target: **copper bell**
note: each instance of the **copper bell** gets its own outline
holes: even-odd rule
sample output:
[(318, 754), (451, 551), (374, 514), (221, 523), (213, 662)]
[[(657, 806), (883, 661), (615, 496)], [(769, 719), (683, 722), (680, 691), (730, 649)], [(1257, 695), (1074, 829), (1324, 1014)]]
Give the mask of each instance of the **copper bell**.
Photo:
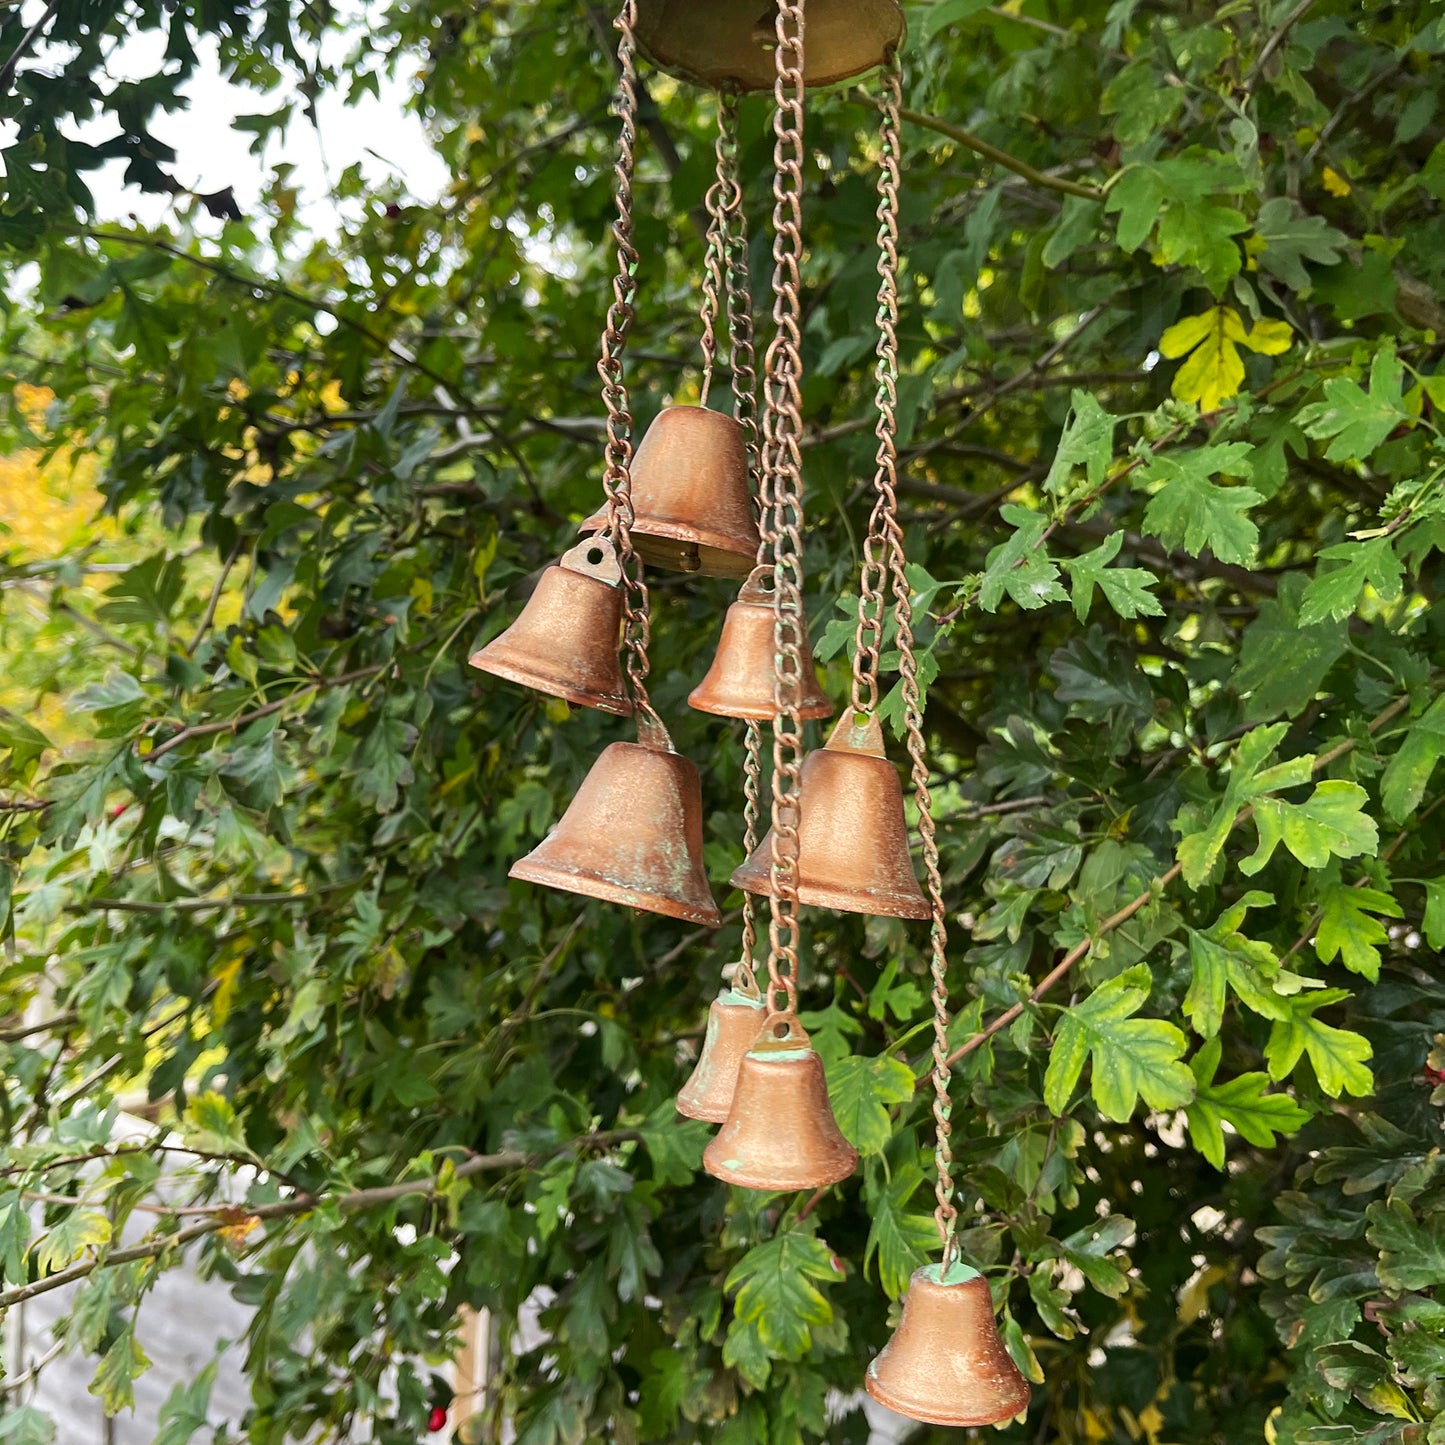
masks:
[(1031, 1389), (1006, 1350), (997, 1329), (988, 1282), (969, 1266), (957, 1262), (950, 1267), (945, 1281), (940, 1265), (927, 1266), (913, 1273), (898, 1329), (884, 1349), (870, 1364), (865, 1378), (868, 1393), (888, 1409), (919, 1422), (952, 1427), (977, 1427), (1000, 1424), (1026, 1411)]
[(750, 1189), (773, 1192), (823, 1188), (847, 1178), (857, 1166), (858, 1155), (839, 1130), (830, 1105), (823, 1064), (794, 1014), (772, 1014), (739, 1066), (732, 1107), (722, 1128), (706, 1148), (703, 1159), (705, 1171), (720, 1180)]
[(711, 1004), (705, 1038), (696, 1066), (676, 1100), (677, 1111), (687, 1117), (717, 1123), (726, 1121), (731, 1110), (741, 1061), (757, 1039), (764, 1017), (764, 1003), (750, 968), (744, 962), (732, 987), (726, 990)]
[[(658, 67), (716, 90), (771, 91), (775, 78), (776, 8), (765, 0), (637, 0), (637, 39)], [(904, 38), (904, 17), (896, 0), (807, 0), (805, 79), (807, 86), (823, 86), (864, 73), (884, 63)]]
[(712, 927), (721, 923), (703, 865), (701, 789), (696, 766), (665, 743), (645, 736), (643, 742), (610, 744), (597, 759), (555, 829), (535, 849), (511, 868), (510, 877)]
[(526, 606), (511, 626), (470, 658), (472, 666), (515, 683), (581, 705), (624, 716), (632, 712), (618, 655), (623, 603), (620, 568), (614, 548), (605, 537), (589, 538), (544, 570)]
[[(798, 899), (804, 904), (873, 915), (921, 919), (929, 918), (932, 910), (920, 887), (910, 858), (901, 784), (897, 772), (886, 756), (879, 719), (849, 709), (834, 729), (824, 749), (812, 751), (802, 762), (799, 799)], [(750, 893), (771, 895), (772, 831), (732, 876), (732, 885)]]
[[(775, 620), (771, 567), (759, 567), (753, 571), (726, 615), (716, 655), (709, 672), (688, 698), (689, 706), (712, 715), (768, 722), (775, 717)], [(804, 720), (830, 717), (833, 707), (819, 684), (805, 625), (800, 629), (803, 696), (795, 716)]]
[[(634, 519), (630, 532), (634, 548), (645, 564), (670, 570), (714, 576), (746, 577), (753, 568), (760, 540), (751, 492), (745, 432), (735, 418), (697, 406), (678, 406), (662, 410), (645, 435), (630, 466)], [(604, 507), (582, 524), (584, 532), (605, 527), (608, 515)]]

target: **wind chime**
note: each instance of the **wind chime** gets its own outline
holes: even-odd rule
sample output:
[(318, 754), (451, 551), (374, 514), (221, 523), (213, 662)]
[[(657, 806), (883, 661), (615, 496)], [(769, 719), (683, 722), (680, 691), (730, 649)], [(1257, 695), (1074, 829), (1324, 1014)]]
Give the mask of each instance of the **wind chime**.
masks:
[[(746, 722), (744, 861), (730, 881), (744, 892), (742, 953), (711, 1013), (698, 1063), (676, 1101), (682, 1114), (722, 1124), (704, 1154), (704, 1168), (722, 1181), (767, 1192), (823, 1188), (848, 1178), (858, 1161), (831, 1113), (822, 1064), (797, 1016), (799, 905), (930, 921), (936, 1193), (942, 1260), (914, 1273), (896, 1334), (867, 1370), (867, 1391), (893, 1411), (946, 1427), (1001, 1423), (1026, 1409), (1030, 1390), (999, 1339), (988, 1282), (959, 1258), (950, 1145), (946, 928), (897, 498), (898, 248), (902, 14), (896, 0), (806, 0), (791, 0), (775, 0), (759, 19), (734, 0), (624, 0), (618, 20), (617, 270), (598, 363), (607, 422), (603, 506), (582, 527), (590, 535), (545, 571), (518, 621), (471, 659), (475, 667), (574, 703), (635, 719), (638, 740), (605, 749), (552, 833), (510, 872), (517, 878), (710, 926), (721, 922), (702, 864), (701, 793), (696, 767), (677, 753), (646, 692), (651, 609), (642, 565), (746, 580), (726, 617), (714, 665), (688, 699), (696, 710)], [(882, 69), (875, 501), (864, 547), (850, 705), (823, 748), (804, 755), (802, 723), (832, 714), (813, 667), (803, 602), (801, 281), (805, 90)], [(635, 451), (623, 355), (634, 316), (637, 262), (632, 219), (640, 47), (662, 70), (718, 91), (717, 181), (707, 195), (709, 230), (701, 312), (703, 371), (700, 405), (665, 408)], [(746, 225), (737, 159), (737, 96), (767, 89), (774, 95), (773, 335), (764, 359), (762, 428), (758, 428)], [(885, 750), (878, 713), (880, 654), (889, 616), (896, 634), (906, 736), (927, 882), (921, 889), (910, 858), (901, 781)], [(724, 316), (733, 394), (732, 416), (707, 408)], [(759, 843), (763, 723), (772, 728), (770, 829)], [(755, 977), (756, 895), (768, 902), (766, 979)]]

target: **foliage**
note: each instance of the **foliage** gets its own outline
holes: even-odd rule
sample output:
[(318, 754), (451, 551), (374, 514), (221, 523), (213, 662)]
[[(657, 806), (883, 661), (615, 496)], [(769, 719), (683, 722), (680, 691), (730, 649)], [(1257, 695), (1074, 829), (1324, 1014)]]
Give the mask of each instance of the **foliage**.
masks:
[[(700, 1173), (703, 1130), (671, 1112), (721, 969), (738, 950), (737, 902), (716, 935), (507, 882), (507, 867), (546, 830), (618, 723), (480, 677), (464, 659), (503, 627), (600, 494), (595, 349), (609, 273), (611, 67), (587, 6), (398, 2), (358, 27), (328, 5), (60, 5), (5, 89), (6, 448), (27, 467), (90, 467), (110, 521), (94, 531), (0, 535), (6, 689), (0, 720), (0, 1041), (6, 1132), (0, 1198), (4, 1290), (67, 1289), (66, 1345), (92, 1356), (106, 1408), (124, 1408), (146, 1363), (133, 1327), (157, 1275), (187, 1251), (255, 1311), (243, 1352), (253, 1403), (224, 1439), (417, 1439), (462, 1304), (492, 1311), (509, 1346), (476, 1438), (513, 1419), (521, 1443), (864, 1440), (856, 1390), (910, 1273), (932, 1250), (928, 1089), (924, 939), (907, 925), (810, 912), (802, 1002), (863, 1166), (821, 1199), (751, 1198)], [(910, 3), (901, 418), (908, 534), (953, 937), (958, 1157), (966, 1254), (991, 1278), (1006, 1340), (1038, 1387), (1021, 1440), (1439, 1445), (1445, 1429), (1445, 1186), (1440, 1173), (1445, 895), (1439, 803), (1445, 615), (1433, 613), (1445, 540), (1445, 144), (1440, 4)], [(875, 114), (866, 83), (817, 96), (810, 110), (806, 315), (810, 609), (832, 696), (843, 699), (871, 456)], [(436, 203), (339, 176), (340, 235), (309, 235), (283, 170), (254, 214), (184, 191), (152, 129), (207, 42), (237, 81), (284, 97), (246, 130), (301, 126), (323, 88), (360, 96), (386, 67), (419, 74), (415, 100), (456, 180)], [(696, 390), (697, 210), (710, 179), (713, 101), (651, 74), (638, 189), (641, 302), (631, 375), (639, 425)], [(729, 587), (668, 576), (655, 586), (655, 700), (705, 775), (708, 863), (719, 883), (741, 856), (740, 730), (688, 711)], [(160, 231), (91, 216), (86, 176), (109, 157), (176, 206)], [(741, 107), (755, 275), (766, 275), (771, 143), (761, 100)], [(147, 81), (111, 84), (106, 49), (136, 30), (162, 36), (165, 61)], [(207, 1436), (208, 1375), (166, 1404), (164, 1445)], [(19, 1389), (0, 1415), (0, 1440), (48, 1441), (51, 1425)], [(139, 1148), (114, 1142), (120, 1105), (153, 1121)], [(0, 23), (0, 54), (25, 33), (15, 8)]]

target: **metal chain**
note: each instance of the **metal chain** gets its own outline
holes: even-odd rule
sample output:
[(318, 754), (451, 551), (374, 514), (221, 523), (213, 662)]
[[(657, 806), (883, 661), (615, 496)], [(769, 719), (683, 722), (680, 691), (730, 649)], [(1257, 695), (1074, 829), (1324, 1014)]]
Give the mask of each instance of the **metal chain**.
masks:
[[(744, 431), (751, 476), (756, 489), (762, 486), (761, 446), (758, 417), (754, 327), (747, 219), (739, 173), (738, 98), (728, 92), (719, 97), (718, 174), (723, 190), (723, 205), (726, 218), (726, 293), (734, 415)], [(761, 503), (766, 521), (769, 504)]]
[(765, 367), (766, 410), (763, 449), (763, 468), (771, 473), (775, 629), (771, 889), (774, 900), (770, 915), (767, 1002), (771, 1012), (796, 1011), (798, 960), (798, 874), (800, 769), (804, 744), (798, 714), (802, 694), (803, 584), (801, 465), (801, 289), (804, 92), (804, 6), (801, 0), (777, 0), (775, 101), (773, 291), (775, 333), (769, 345)]
[(943, 1271), (957, 1258), (956, 1221), (952, 1172), (950, 1074), (947, 1061), (949, 1012), (946, 973), (947, 922), (929, 779), (912, 624), (911, 590), (905, 571), (906, 555), (897, 504), (898, 457), (896, 416), (898, 365), (898, 199), (901, 157), (900, 119), (902, 74), (895, 55), (884, 72), (878, 214), (879, 332), (876, 373), (878, 422), (875, 485), (877, 497), (869, 535), (886, 554), (893, 599), (906, 736), (931, 913), (930, 946), (934, 1035), (932, 1081), (934, 1090), (936, 1219), (943, 1246)]
[(626, 344), (635, 315), (639, 255), (634, 243), (633, 187), (636, 165), (638, 98), (635, 31), (637, 16), (636, 0), (624, 0), (614, 25), (620, 35), (617, 54), (619, 75), (618, 106), (620, 129), (614, 169), (617, 218), (612, 228), (617, 257), (612, 300), (607, 313), (598, 366), (606, 415), (604, 488), (607, 498), (607, 532), (616, 547), (623, 574), (623, 641), (626, 652), (626, 667), (639, 730), (666, 739), (666, 729), (652, 706), (646, 687), (650, 638), (650, 596), (630, 536), (635, 517), (632, 500), (633, 419), (623, 365)]
[[(758, 823), (760, 818), (761, 770), (761, 728), (757, 722), (749, 720), (746, 724), (746, 752), (744, 772), (744, 858), (751, 857), (758, 845)], [(742, 914), (742, 953), (734, 978), (734, 988), (746, 992), (756, 992), (754, 963), (757, 934), (754, 895), (744, 891)]]
[(716, 158), (716, 179), (705, 195), (705, 207), (709, 220), (707, 233), (702, 302), (700, 313), (702, 323), (701, 350), (703, 362), (699, 404), (706, 408), (711, 390), (718, 351), (717, 327), (724, 306), (723, 295), (726, 282), (727, 257), (731, 220), (728, 208), (731, 196), (724, 146), (725, 127), (720, 98), (719, 126), (715, 144)]

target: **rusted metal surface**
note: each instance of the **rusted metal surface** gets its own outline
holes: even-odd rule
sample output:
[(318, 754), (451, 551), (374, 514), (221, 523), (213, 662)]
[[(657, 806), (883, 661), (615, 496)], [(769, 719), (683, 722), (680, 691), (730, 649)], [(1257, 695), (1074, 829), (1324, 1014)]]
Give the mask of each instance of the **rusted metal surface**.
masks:
[[(631, 462), (631, 516), (629, 530), (630, 544), (645, 564), (671, 570), (705, 575), (745, 577), (753, 569), (760, 541), (749, 483), (747, 433), (735, 418), (694, 405), (665, 408), (651, 425)], [(607, 509), (600, 509), (583, 523), (584, 532), (604, 528), (608, 522)]]
[[(886, 757), (878, 718), (870, 716), (860, 725), (851, 708), (836, 726), (825, 747), (809, 754), (802, 764), (797, 889), (800, 903), (843, 911), (917, 919), (930, 918), (932, 910), (919, 885), (909, 853), (901, 784), (896, 770)], [(732, 875), (731, 884), (747, 892), (775, 896), (771, 875), (772, 833)]]
[(612, 545), (604, 536), (584, 541), (543, 572), (531, 597), (513, 625), (471, 657), (471, 666), (522, 686), (612, 714), (626, 716), (632, 713), (619, 655), (623, 608), (620, 567)]
[(760, 1191), (789, 1191), (823, 1188), (847, 1178), (857, 1166), (858, 1154), (840, 1132), (831, 1109), (822, 1062), (793, 1013), (771, 1015), (739, 1066), (735, 1094), (726, 1123), (704, 1151), (704, 1169), (719, 1180)]
[[(740, 3), (736, 0), (638, 0), (637, 36), (641, 48), (661, 69), (717, 90), (761, 91), (773, 88), (773, 8), (764, 3)], [(827, 85), (865, 73), (883, 63), (904, 38), (904, 17), (896, 0), (809, 0), (807, 7), (807, 62), (804, 72), (807, 86)]]
[(619, 742), (607, 747), (593, 765), (558, 825), (546, 839), (509, 870), (514, 878), (708, 926), (721, 924), (703, 865), (702, 806), (699, 777), (694, 763), (665, 747)]
[(675, 1100), (678, 1112), (690, 1118), (717, 1123), (726, 1121), (730, 1113), (742, 1060), (757, 1039), (764, 1017), (764, 1006), (754, 983), (750, 996), (737, 990), (729, 990), (712, 1003), (704, 1043), (694, 1070)]
[[(709, 672), (688, 697), (690, 707), (717, 716), (769, 722), (774, 715), (775, 672), (774, 665), (775, 627), (770, 568), (757, 568), (753, 572), (726, 614), (717, 651)], [(802, 694), (798, 706), (799, 719), (819, 719), (831, 716), (834, 707), (819, 684), (805, 624), (799, 628), (801, 643)]]
[(953, 1427), (979, 1427), (1002, 1423), (1027, 1410), (1031, 1389), (1005, 1349), (996, 1326), (988, 1282), (966, 1265), (956, 1264), (944, 1275), (940, 1265), (926, 1266), (913, 1274), (900, 1325), (885, 1349), (870, 1363), (865, 1384), (871, 1397), (891, 1410), (920, 1422)]

